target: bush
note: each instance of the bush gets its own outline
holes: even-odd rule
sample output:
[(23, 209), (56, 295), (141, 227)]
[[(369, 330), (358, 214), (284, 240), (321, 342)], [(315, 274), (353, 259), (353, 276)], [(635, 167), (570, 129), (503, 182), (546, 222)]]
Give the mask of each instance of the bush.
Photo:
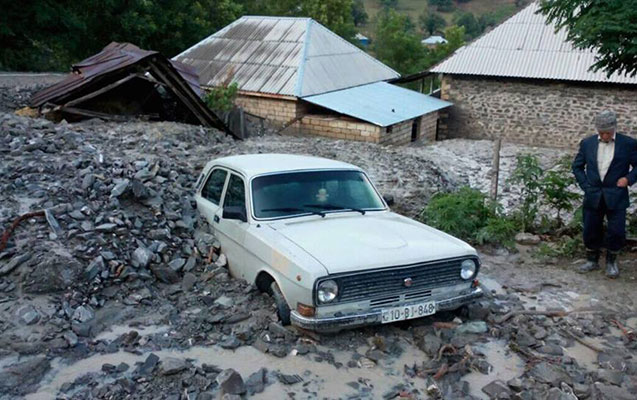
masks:
[(551, 244), (541, 243), (534, 254), (537, 258), (544, 259), (554, 257), (560, 257), (573, 258), (584, 251), (584, 247), (581, 238), (577, 237), (564, 236), (557, 241)]
[(499, 244), (512, 249), (515, 245), (515, 236), (518, 231), (519, 233), (519, 222), (511, 218), (501, 217), (492, 217), (487, 220), (486, 226), (485, 226), (479, 230), (476, 236), (476, 242), (479, 244)]
[(205, 103), (213, 110), (218, 111), (230, 111), (233, 107), (234, 103), (238, 90), (238, 84), (235, 82), (227, 86), (214, 88), (207, 93), (204, 98)]
[(475, 241), (477, 232), (486, 225), (486, 221), (493, 216), (493, 212), (491, 208), (487, 203), (486, 196), (479, 191), (468, 187), (463, 187), (456, 192), (446, 193), (439, 193), (433, 196), (430, 202), (420, 214), (420, 219), (426, 223), (434, 227), (452, 235), (470, 241)]
[(522, 231), (529, 231), (533, 228), (538, 211), (539, 205), (539, 198), (542, 188), (541, 180), (543, 171), (539, 164), (537, 157), (531, 154), (519, 154), (517, 157), (517, 163), (509, 182), (513, 184), (518, 184), (521, 186), (522, 204), (520, 209), (521, 225)]
[(543, 202), (548, 206), (557, 212), (557, 228), (564, 226), (561, 213), (566, 212), (571, 212), (575, 207), (574, 202), (580, 198), (579, 194), (570, 191), (568, 188), (576, 182), (570, 167), (570, 159), (565, 157), (558, 162), (557, 167), (546, 172), (542, 179), (541, 184), (543, 195)]

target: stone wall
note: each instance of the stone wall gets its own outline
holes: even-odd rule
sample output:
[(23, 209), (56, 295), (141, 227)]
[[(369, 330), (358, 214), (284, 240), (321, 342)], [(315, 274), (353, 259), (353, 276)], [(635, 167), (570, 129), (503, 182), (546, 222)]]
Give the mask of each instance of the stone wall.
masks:
[(422, 116), (420, 123), (420, 132), (419, 136), (423, 142), (427, 143), (431, 143), (436, 141), (437, 128), (438, 124), (439, 112), (434, 112)]
[(345, 119), (339, 116), (329, 115), (308, 115), (303, 117), (300, 123), (300, 129), (302, 133), (333, 138), (362, 141), (377, 143), (380, 141), (382, 127), (363, 122)]
[(411, 142), (412, 129), (413, 124), (413, 120), (408, 120), (393, 125), (389, 127), (385, 128), (381, 128), (382, 135), (379, 143), (385, 145), (400, 145), (407, 144)]
[(605, 109), (613, 109), (618, 115), (618, 128), (619, 132), (635, 133), (637, 129), (637, 86), (584, 83), (567, 83), (551, 81), (495, 78), (454, 75), (444, 75), (442, 81), (442, 98), (455, 104), (441, 113), (441, 120), (439, 138), (464, 138), (487, 139), (501, 138), (507, 141), (531, 145), (555, 147), (576, 147), (581, 139), (594, 133), (592, 122), (595, 115)]

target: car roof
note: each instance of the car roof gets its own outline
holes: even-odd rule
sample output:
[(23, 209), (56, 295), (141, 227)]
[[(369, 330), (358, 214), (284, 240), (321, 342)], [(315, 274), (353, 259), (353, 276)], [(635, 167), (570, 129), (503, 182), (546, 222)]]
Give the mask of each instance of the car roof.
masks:
[(249, 178), (258, 175), (270, 173), (305, 170), (328, 169), (351, 169), (360, 170), (360, 168), (344, 162), (318, 157), (287, 154), (250, 154), (225, 157), (216, 159), (208, 163), (206, 170), (214, 165), (218, 165), (226, 167), (242, 173)]

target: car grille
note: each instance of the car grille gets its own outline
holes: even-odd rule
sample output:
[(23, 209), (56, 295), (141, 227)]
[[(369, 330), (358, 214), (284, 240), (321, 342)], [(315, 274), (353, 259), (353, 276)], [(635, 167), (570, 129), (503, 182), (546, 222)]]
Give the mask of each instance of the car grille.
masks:
[[(401, 267), (394, 267), (378, 270), (347, 275), (327, 277), (338, 282), (339, 290), (338, 303), (369, 300), (372, 308), (384, 306), (404, 301), (414, 301), (423, 300), (431, 296), (431, 289), (458, 284), (464, 282), (460, 277), (461, 264), (466, 258), (425, 263)], [(404, 281), (410, 277), (412, 286), (407, 287)]]

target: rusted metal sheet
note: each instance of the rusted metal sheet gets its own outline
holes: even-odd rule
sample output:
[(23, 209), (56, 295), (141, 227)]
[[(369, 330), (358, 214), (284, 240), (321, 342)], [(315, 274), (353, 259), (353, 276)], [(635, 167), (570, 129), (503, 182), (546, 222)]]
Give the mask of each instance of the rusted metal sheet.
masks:
[(628, 84), (637, 84), (637, 76), (633, 77), (623, 74), (615, 73), (608, 77), (604, 71), (593, 72), (588, 69), (595, 63), (596, 51), (592, 49), (576, 49), (566, 39), (567, 33), (565, 29), (555, 32), (555, 25), (546, 25), (546, 18), (537, 12), (539, 6), (537, 2), (533, 3), (503, 23), (473, 42), (457, 50), (455, 54), (429, 70), (436, 73), (543, 79)]
[(399, 77), (398, 73), (375, 59), (312, 19), (306, 18), (245, 16), (179, 54), (173, 59), (195, 67), (199, 73), (201, 84), (206, 87), (218, 87), (230, 77), (239, 84), (240, 91), (302, 97)]
[[(150, 100), (158, 102), (165, 101), (155, 88), (162, 87), (175, 97), (187, 116), (186, 121), (217, 128), (230, 133), (223, 122), (207, 107), (200, 97), (203, 92), (199, 84), (199, 79), (195, 68), (169, 59), (155, 51), (143, 50), (129, 43), (120, 43), (112, 42), (99, 53), (73, 65), (71, 73), (62, 81), (35, 94), (31, 100), (31, 105), (52, 111), (72, 114), (76, 116), (99, 116), (107, 118), (108, 113), (100, 109), (84, 109), (81, 104), (94, 100), (116, 90), (125, 91), (125, 85), (137, 85), (133, 87), (144, 90), (131, 90), (125, 95), (119, 94), (123, 103), (133, 104), (136, 100), (140, 109)], [(123, 115), (115, 115), (115, 119), (122, 119)], [(156, 115), (150, 111), (149, 115)]]

